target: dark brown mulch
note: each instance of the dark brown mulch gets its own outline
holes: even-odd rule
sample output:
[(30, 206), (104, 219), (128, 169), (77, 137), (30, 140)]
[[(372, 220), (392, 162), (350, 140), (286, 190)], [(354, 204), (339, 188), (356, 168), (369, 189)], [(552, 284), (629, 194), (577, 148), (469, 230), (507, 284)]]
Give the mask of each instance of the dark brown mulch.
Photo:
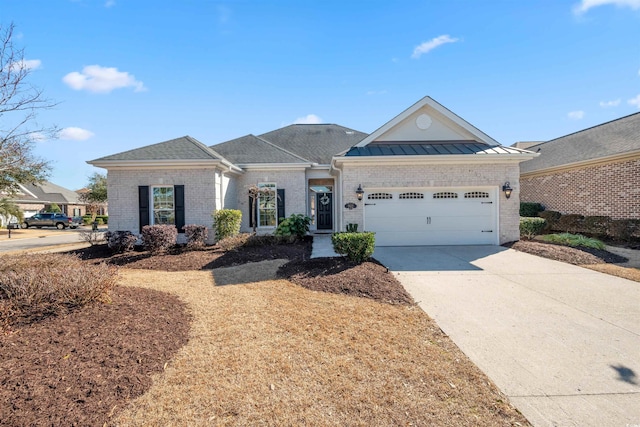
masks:
[(414, 304), (413, 300), (396, 278), (381, 265), (371, 261), (360, 264), (352, 263), (344, 258), (337, 257), (333, 258), (320, 258), (303, 261), (292, 261), (282, 266), (278, 272), (278, 276), (311, 290), (350, 295), (369, 298), (382, 302), (393, 304)]
[(627, 258), (608, 252), (608, 251), (582, 247), (576, 248), (549, 243), (534, 241), (522, 240), (505, 244), (502, 246), (507, 247), (523, 252), (543, 257), (576, 265), (585, 265), (609, 263), (620, 263), (628, 261)]
[(50, 426), (54, 425), (81, 426), (103, 425), (113, 414), (123, 409), (127, 401), (144, 393), (151, 385), (151, 375), (163, 371), (164, 366), (187, 341), (190, 319), (185, 306), (176, 296), (142, 288), (116, 287), (112, 293), (112, 303), (95, 303), (61, 317), (53, 317), (18, 329), (12, 333), (0, 336), (0, 426)]
[(209, 246), (199, 250), (189, 250), (182, 246), (178, 246), (165, 254), (157, 255), (138, 249), (132, 252), (120, 254), (111, 254), (106, 245), (99, 245), (72, 251), (72, 253), (77, 254), (84, 260), (92, 260), (96, 262), (103, 262), (128, 268), (167, 271), (177, 271), (202, 270), (233, 266), (253, 262), (275, 259), (301, 260), (310, 258), (312, 240), (307, 239), (292, 243), (242, 247), (237, 250), (223, 251), (219, 246)]

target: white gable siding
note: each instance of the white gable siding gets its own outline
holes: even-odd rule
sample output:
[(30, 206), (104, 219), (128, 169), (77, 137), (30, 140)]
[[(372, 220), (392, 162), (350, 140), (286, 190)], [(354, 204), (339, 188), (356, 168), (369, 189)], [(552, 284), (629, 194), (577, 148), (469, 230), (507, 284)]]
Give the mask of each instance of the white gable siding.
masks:
[[(375, 140), (378, 141), (440, 141), (473, 140), (477, 138), (467, 131), (445, 118), (439, 113), (431, 109), (425, 107), (414, 113), (408, 117)], [(421, 114), (426, 114), (431, 118), (432, 122), (430, 126), (424, 130), (420, 129), (416, 124), (416, 120)]]

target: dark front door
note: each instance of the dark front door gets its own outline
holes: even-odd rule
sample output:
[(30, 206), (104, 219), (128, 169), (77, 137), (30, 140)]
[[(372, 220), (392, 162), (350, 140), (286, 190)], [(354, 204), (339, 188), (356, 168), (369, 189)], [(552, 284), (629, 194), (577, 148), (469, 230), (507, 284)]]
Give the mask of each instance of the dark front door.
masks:
[(330, 230), (333, 228), (332, 217), (332, 193), (316, 193), (317, 219), (317, 230)]

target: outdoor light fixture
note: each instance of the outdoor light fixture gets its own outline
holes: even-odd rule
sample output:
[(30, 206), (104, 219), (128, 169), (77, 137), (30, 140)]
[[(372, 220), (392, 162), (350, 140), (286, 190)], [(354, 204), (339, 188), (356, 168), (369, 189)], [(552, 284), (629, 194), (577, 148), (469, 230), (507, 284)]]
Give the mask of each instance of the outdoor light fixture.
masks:
[(505, 194), (505, 196), (508, 200), (510, 198), (513, 189), (510, 187), (510, 183), (508, 181), (503, 185), (502, 189)]
[(364, 191), (361, 186), (361, 184), (359, 184), (358, 189), (356, 191), (356, 195), (358, 200), (361, 201), (363, 199)]

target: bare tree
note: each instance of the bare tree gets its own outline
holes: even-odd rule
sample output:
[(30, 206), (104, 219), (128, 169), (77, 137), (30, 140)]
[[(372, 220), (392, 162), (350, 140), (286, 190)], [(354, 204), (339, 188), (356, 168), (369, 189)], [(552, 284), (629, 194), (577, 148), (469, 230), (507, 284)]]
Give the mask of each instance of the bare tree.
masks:
[(260, 197), (265, 196), (271, 196), (275, 194), (274, 190), (268, 187), (260, 187), (255, 185), (248, 188), (248, 194), (252, 202), (250, 208), (250, 218), (253, 225), (253, 234), (256, 234), (257, 230), (257, 222), (256, 213), (259, 207), (258, 206)]
[(41, 90), (29, 84), (27, 80), (32, 70), (32, 65), (25, 59), (23, 50), (15, 47), (13, 41), (14, 25), (10, 24), (7, 28), (0, 25), (0, 192), (8, 194), (16, 193), (18, 183), (30, 183), (42, 181), (48, 175), (49, 163), (33, 154), (33, 143), (39, 139), (51, 137), (55, 137), (57, 131), (56, 127), (42, 128), (35, 122), (38, 110), (52, 108), (55, 104), (43, 97)]

